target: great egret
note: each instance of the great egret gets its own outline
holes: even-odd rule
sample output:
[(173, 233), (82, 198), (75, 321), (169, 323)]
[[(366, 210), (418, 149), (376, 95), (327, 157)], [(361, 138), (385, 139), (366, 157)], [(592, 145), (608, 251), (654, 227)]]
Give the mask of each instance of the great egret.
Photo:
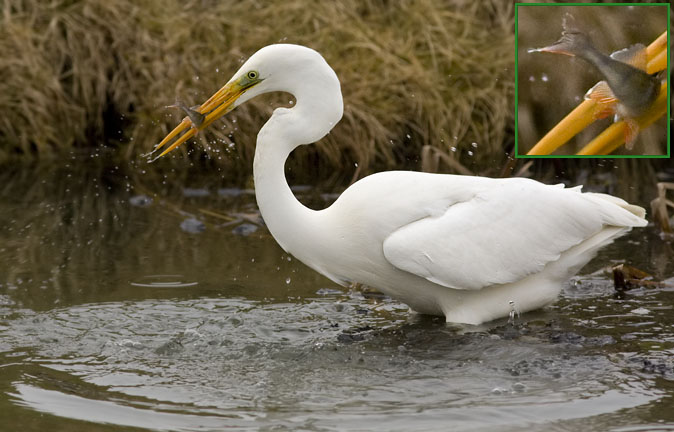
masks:
[(197, 110), (207, 116), (199, 126), (186, 118), (156, 147), (155, 152), (185, 130), (190, 129), (158, 156), (168, 153), (219, 117), (255, 96), (272, 91), (288, 92), (296, 97), (294, 108), (277, 108), (259, 132), (254, 160), (254, 179), (258, 206), (271, 233), (283, 249), (341, 286), (356, 282), (376, 288), (405, 303), (419, 313), (445, 316), (448, 322), (477, 324), (509, 315), (514, 307), (522, 312), (542, 307), (555, 300), (564, 282), (592, 258), (597, 249), (636, 226), (646, 226), (645, 210), (610, 195), (580, 192), (580, 187), (565, 189), (563, 185), (550, 186), (525, 178), (495, 179), (480, 177), (398, 171), (383, 172), (368, 176), (353, 184), (328, 208), (317, 211), (305, 207), (295, 198), (285, 179), (284, 164), (289, 154), (298, 146), (313, 143), (325, 136), (343, 116), (343, 105), (339, 79), (319, 53), (303, 46), (280, 44), (264, 47), (248, 59), (231, 80)]

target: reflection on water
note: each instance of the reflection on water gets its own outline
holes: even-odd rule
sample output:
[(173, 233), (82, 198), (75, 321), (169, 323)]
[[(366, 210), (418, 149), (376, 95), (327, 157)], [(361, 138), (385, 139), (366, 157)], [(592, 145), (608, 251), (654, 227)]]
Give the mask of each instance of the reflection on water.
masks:
[(190, 287), (198, 285), (198, 282), (181, 282), (182, 278), (181, 275), (152, 275), (150, 276), (146, 276), (141, 279), (142, 282), (131, 282), (131, 285), (139, 287), (156, 288), (175, 288)]
[[(605, 250), (565, 290), (560, 301), (548, 310), (522, 315), (513, 327), (504, 320), (476, 328), (447, 326), (440, 319), (411, 315), (405, 306), (387, 298), (341, 289), (283, 253), (263, 226), (250, 191), (218, 185), (217, 179), (191, 177), (186, 188), (172, 186), (163, 179), (129, 175), (138, 170), (91, 161), (86, 169), (55, 168), (21, 169), (0, 176), (0, 429), (119, 430), (128, 427), (164, 430), (278, 429), (283, 430), (469, 430), (607, 430), (609, 426), (663, 428), (674, 419), (671, 407), (674, 391), (674, 289), (671, 285), (633, 290), (618, 297), (602, 267), (626, 260), (664, 280), (674, 272), (672, 247), (649, 228), (633, 232)], [(295, 190), (306, 202), (325, 206), (320, 192), (303, 186)]]

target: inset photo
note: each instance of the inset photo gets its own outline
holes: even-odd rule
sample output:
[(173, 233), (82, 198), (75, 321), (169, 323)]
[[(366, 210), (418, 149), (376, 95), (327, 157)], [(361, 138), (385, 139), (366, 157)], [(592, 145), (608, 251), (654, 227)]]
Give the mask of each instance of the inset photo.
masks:
[(619, 157), (670, 157), (669, 137), (670, 99), (669, 85), (669, 21), (670, 7), (668, 3), (634, 4), (551, 4), (529, 3), (516, 5), (516, 67), (516, 139), (517, 157), (592, 157), (609, 155)]

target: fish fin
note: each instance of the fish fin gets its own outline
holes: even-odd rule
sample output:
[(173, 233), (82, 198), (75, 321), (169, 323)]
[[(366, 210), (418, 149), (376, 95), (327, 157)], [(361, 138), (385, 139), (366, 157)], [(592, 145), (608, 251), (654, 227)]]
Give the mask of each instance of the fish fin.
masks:
[(593, 118), (596, 120), (607, 118), (615, 113), (613, 106), (608, 106), (600, 104), (598, 104), (595, 108), (593, 112)]
[(645, 46), (639, 43), (623, 49), (614, 52), (609, 56), (613, 59), (630, 65), (645, 72), (647, 68), (647, 51)]
[(618, 101), (608, 85), (605, 81), (600, 81), (587, 91), (584, 97), (587, 100), (592, 100), (596, 102), (596, 105), (592, 116), (596, 119), (603, 119), (615, 113), (615, 105)]
[(639, 132), (639, 126), (637, 121), (633, 119), (629, 118), (622, 119), (626, 125), (624, 134), (625, 140), (625, 148), (628, 150), (632, 150)]
[(542, 48), (528, 50), (528, 52), (546, 52), (574, 56), (583, 51), (586, 46), (590, 44), (589, 40), (585, 34), (578, 28), (575, 18), (570, 13), (566, 13), (563, 18), (562, 24), (563, 30), (560, 39), (553, 44)]
[(605, 104), (612, 104), (617, 102), (618, 100), (608, 85), (606, 81), (600, 81), (587, 91), (583, 99), (591, 99), (597, 102)]

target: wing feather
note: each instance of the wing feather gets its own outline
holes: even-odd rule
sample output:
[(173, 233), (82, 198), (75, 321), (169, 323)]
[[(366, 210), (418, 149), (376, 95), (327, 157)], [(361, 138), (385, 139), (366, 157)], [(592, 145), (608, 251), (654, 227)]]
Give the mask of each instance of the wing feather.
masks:
[(577, 188), (567, 189), (558, 186), (550, 186), (524, 179), (496, 182), (491, 187), (477, 189), (474, 194), (461, 201), (449, 203), (444, 212), (417, 219), (393, 231), (383, 242), (384, 256), (392, 265), (446, 287), (473, 290), (496, 284), (510, 283), (542, 270), (545, 265), (558, 259), (562, 253), (602, 230), (608, 222), (603, 204), (624, 211), (609, 201), (594, 197), (590, 199)]

